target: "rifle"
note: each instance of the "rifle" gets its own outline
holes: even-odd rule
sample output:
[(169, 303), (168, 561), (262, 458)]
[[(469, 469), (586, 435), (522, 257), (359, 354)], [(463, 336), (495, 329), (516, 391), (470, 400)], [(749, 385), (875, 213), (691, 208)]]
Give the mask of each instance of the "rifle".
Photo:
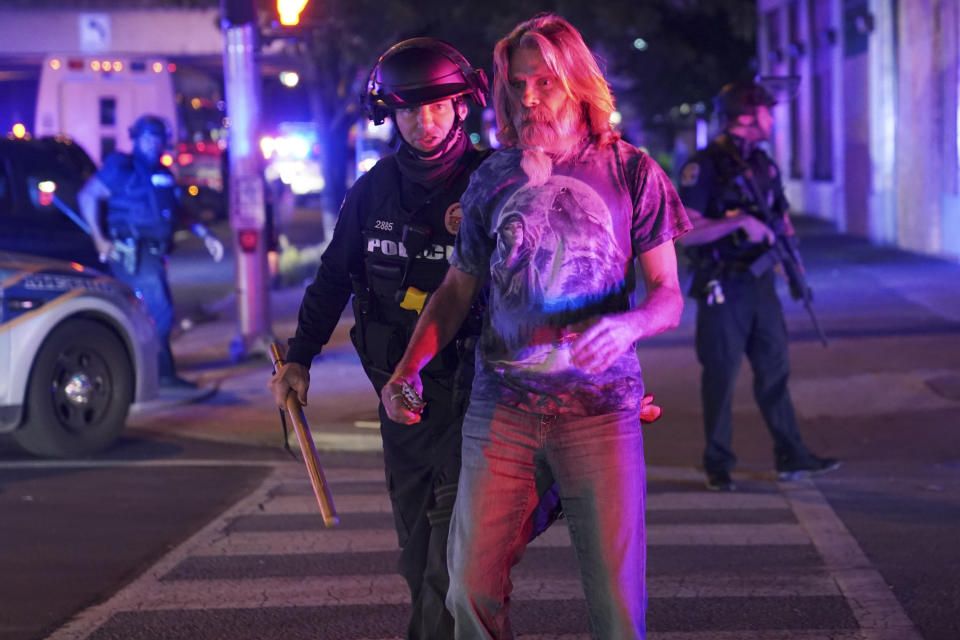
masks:
[(757, 277), (777, 264), (782, 264), (789, 286), (791, 297), (795, 300), (801, 300), (824, 347), (828, 347), (828, 340), (812, 307), (813, 293), (805, 278), (796, 237), (784, 235), (783, 220), (772, 213), (754, 179), (749, 167), (738, 158), (743, 167), (734, 180), (748, 200), (755, 203), (765, 223), (773, 229), (776, 239), (772, 248), (754, 261), (749, 270)]
[[(311, 433), (295, 391), (290, 389), (285, 399), (286, 409), (293, 423), (310, 481), (321, 512), (323, 523), (326, 528), (332, 528), (339, 523), (328, 486), (318, 457)], [(283, 362), (280, 347), (277, 343), (272, 343), (270, 347), (271, 359), (276, 373), (283, 366)], [(281, 409), (281, 421), (284, 413)]]

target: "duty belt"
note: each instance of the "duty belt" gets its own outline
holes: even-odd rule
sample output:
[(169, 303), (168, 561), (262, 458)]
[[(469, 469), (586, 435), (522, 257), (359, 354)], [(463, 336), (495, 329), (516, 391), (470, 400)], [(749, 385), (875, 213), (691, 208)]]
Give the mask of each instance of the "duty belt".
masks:
[(111, 234), (113, 239), (118, 242), (126, 243), (130, 243), (137, 247), (138, 251), (149, 253), (153, 255), (161, 255), (165, 253), (167, 248), (167, 242), (163, 240), (150, 238), (146, 238), (123, 234)]

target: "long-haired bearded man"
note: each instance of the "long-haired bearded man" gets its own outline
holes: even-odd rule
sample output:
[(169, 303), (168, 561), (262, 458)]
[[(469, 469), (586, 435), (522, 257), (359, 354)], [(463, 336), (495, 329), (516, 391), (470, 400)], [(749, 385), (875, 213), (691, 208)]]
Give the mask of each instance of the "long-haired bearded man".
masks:
[[(420, 416), (400, 402), (403, 384), (420, 388), (420, 370), (450, 338), (494, 266), (512, 265), (535, 271), (527, 277), (492, 278), (489, 305), (477, 351), (477, 371), (463, 428), (462, 469), (451, 528), (448, 562), (451, 579), (446, 604), (454, 615), (456, 639), (513, 638), (508, 612), (511, 567), (521, 559), (534, 526), (538, 481), (547, 476), (556, 482), (581, 573), (591, 629), (594, 638), (644, 638), (646, 595), (645, 475), (640, 420), (644, 389), (636, 348), (639, 341), (677, 326), (683, 306), (673, 241), (692, 226), (668, 178), (650, 157), (620, 139), (608, 122), (615, 105), (607, 82), (579, 32), (559, 15), (541, 14), (521, 24), (495, 46), (494, 101), (502, 148), (482, 163), (461, 199), (464, 215), (447, 275), (421, 316), (405, 354), (382, 393), (383, 406), (394, 421), (414, 423)], [(523, 236), (538, 239), (523, 263), (504, 253), (515, 251), (514, 220), (522, 220)], [(635, 296), (637, 265), (644, 282), (644, 294)], [(536, 283), (535, 289), (518, 296), (517, 284)]]

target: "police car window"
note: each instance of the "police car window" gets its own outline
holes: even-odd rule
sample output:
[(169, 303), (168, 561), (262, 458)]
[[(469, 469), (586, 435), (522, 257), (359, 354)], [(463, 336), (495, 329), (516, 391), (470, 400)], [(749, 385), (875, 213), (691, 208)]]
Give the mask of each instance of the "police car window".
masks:
[(4, 166), (2, 162), (0, 162), (0, 207), (4, 211), (0, 211), (0, 214), (8, 210), (12, 204), (11, 186)]
[(83, 180), (79, 170), (66, 158), (60, 154), (48, 154), (26, 155), (23, 159), (23, 170), (29, 202), (28, 209), (52, 223), (59, 226), (66, 220), (60, 210), (59, 202), (77, 211), (77, 193), (82, 186)]

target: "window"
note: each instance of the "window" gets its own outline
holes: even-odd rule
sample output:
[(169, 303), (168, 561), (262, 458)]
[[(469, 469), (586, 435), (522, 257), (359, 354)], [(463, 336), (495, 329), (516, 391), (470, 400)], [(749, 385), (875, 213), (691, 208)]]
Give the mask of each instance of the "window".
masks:
[(71, 208), (76, 208), (77, 193), (84, 183), (80, 173), (68, 160), (64, 154), (31, 152), (23, 155), (23, 173), (28, 196), (27, 215), (34, 215), (36, 221), (45, 220), (56, 226), (72, 225), (53, 203), (54, 195)]
[(115, 136), (102, 136), (100, 140), (100, 158), (104, 159), (116, 150), (116, 140)]
[[(803, 149), (802, 124), (800, 118), (799, 101), (792, 98), (789, 102), (790, 139), (789, 158), (789, 174), (792, 179), (803, 179), (802, 157)], [(800, 30), (801, 16), (798, 2), (794, 0), (788, 6), (788, 26), (791, 44), (801, 45), (801, 35)], [(800, 77), (800, 56), (796, 55), (801, 50), (798, 46), (789, 58), (789, 75)]]
[[(829, 181), (833, 179), (833, 129), (832, 52), (830, 44), (823, 38), (812, 38), (812, 62), (811, 67), (813, 142), (812, 175), (815, 180)], [(810, 2), (810, 33), (817, 34), (822, 33), (831, 27), (829, 14), (830, 6), (829, 0), (818, 0)]]
[(99, 120), (101, 126), (116, 126), (116, 99), (112, 97), (102, 97), (99, 101)]
[(12, 210), (12, 191), (9, 177), (4, 162), (0, 158), (0, 213), (6, 212)]

